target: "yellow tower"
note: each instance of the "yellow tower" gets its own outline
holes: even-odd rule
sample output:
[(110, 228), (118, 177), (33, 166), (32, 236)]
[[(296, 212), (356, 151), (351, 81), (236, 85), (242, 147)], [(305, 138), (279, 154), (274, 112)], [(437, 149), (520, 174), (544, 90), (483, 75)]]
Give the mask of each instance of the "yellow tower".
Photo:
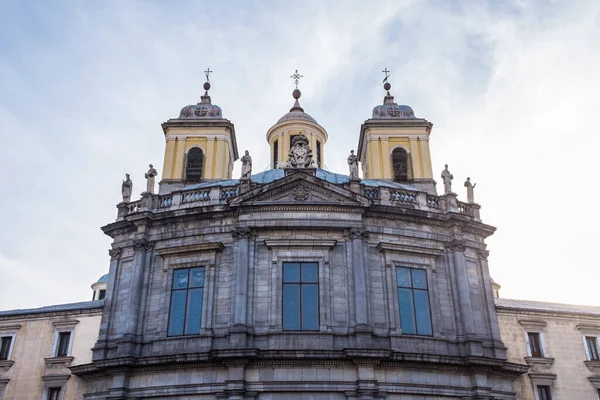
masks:
[[(292, 143), (293, 138), (298, 135), (303, 135), (307, 137), (309, 141), (309, 146), (312, 152), (317, 168), (324, 168), (325, 164), (325, 155), (324, 148), (328, 138), (326, 130), (311, 116), (304, 112), (298, 101), (301, 96), (301, 92), (296, 88), (292, 93), (295, 103), (289, 112), (281, 117), (276, 124), (271, 127), (268, 131), (266, 137), (270, 147), (270, 168), (278, 168), (278, 164), (287, 159)], [(301, 77), (296, 70), (295, 76)]]
[(223, 118), (221, 108), (211, 103), (211, 97), (207, 94), (211, 86), (209, 82), (207, 72), (207, 81), (204, 85), (205, 93), (197, 105), (188, 105), (182, 109), (178, 118), (170, 119), (162, 125), (166, 142), (161, 187), (175, 188), (186, 184), (209, 180), (218, 180), (231, 179), (234, 160), (239, 159), (234, 126), (229, 120)]
[(422, 118), (416, 118), (411, 107), (394, 103), (394, 98), (389, 91), (391, 87), (386, 78), (384, 88), (387, 92), (383, 104), (375, 107), (372, 113), (372, 118), (364, 122), (361, 127), (357, 156), (361, 162), (364, 178), (371, 179), (385, 179), (403, 182), (426, 191), (434, 193), (435, 191), (429, 147), (429, 137), (433, 124)]

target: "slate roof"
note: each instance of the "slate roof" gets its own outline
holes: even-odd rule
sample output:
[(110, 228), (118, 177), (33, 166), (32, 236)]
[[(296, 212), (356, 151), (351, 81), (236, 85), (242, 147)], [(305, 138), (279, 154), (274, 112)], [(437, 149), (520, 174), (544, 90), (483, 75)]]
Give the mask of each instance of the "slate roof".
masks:
[(600, 317), (600, 306), (591, 306), (567, 304), (542, 302), (536, 301), (496, 298), (495, 301), (496, 307), (502, 309), (507, 309), (519, 311), (529, 311), (555, 313), (578, 314), (592, 315)]
[[(285, 177), (285, 171), (282, 169), (271, 169), (251, 176), (252, 182), (263, 184), (270, 183)], [(417, 189), (409, 185), (389, 180), (362, 179), (361, 183), (366, 186), (373, 187), (387, 187), (401, 189), (411, 191), (417, 191)], [(349, 176), (340, 174), (317, 168), (316, 173), (316, 178), (335, 184), (343, 184), (349, 182)], [(201, 183), (185, 187), (181, 190), (190, 190), (214, 187), (227, 187), (239, 185), (239, 179), (232, 179), (230, 180), (221, 180)]]
[(23, 315), (35, 314), (48, 313), (61, 312), (76, 311), (100, 308), (104, 305), (104, 300), (97, 300), (93, 301), (89, 301), (57, 305), (54, 305), (37, 308), (27, 309), (20, 309), (12, 310), (0, 311), (0, 317)]

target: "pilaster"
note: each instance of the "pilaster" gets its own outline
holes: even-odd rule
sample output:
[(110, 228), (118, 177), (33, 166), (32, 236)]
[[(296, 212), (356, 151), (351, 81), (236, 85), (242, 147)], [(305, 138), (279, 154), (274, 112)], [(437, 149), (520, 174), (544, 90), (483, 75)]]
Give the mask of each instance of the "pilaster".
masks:
[(351, 263), (354, 281), (354, 298), (356, 322), (355, 331), (370, 331), (368, 315), (367, 290), (365, 259), (365, 255), (363, 249), (363, 239), (368, 238), (368, 233), (364, 227), (354, 227), (345, 231), (345, 237), (351, 244)]

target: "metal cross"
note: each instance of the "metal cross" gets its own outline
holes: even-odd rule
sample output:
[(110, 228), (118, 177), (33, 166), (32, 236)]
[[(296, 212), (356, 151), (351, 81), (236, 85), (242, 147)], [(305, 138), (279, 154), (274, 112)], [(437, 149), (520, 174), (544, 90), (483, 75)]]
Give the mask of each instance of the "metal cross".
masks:
[(303, 78), (304, 76), (299, 74), (297, 69), (296, 69), (294, 74), (289, 77), (293, 79), (295, 84), (297, 90), (298, 89), (299, 79)]
[(207, 82), (211, 82), (209, 80), (209, 74), (213, 72), (214, 71), (209, 70), (211, 69), (209, 68), (208, 67), (206, 71), (204, 71), (206, 78)]
[(387, 82), (388, 79), (391, 74), (391, 71), (387, 70), (387, 68), (386, 68), (382, 71), (385, 75), (385, 77), (383, 81), (384, 83)]

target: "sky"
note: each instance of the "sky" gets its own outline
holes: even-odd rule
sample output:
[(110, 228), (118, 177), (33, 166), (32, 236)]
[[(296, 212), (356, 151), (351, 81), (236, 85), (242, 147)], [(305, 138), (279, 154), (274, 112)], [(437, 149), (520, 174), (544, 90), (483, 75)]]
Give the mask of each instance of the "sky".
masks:
[[(0, 171), (2, 175), (0, 241), (0, 310), (91, 300), (91, 284), (108, 271), (110, 240), (99, 228), (115, 220), (123, 174), (131, 173), (135, 199), (145, 186), (144, 175), (150, 162), (161, 172), (165, 141), (160, 123), (178, 116), (182, 106), (198, 103), (207, 66), (211, 68), (212, 100), (235, 125), (240, 154), (247, 149), (253, 157), (255, 174), (268, 167), (267, 130), (293, 105), (291, 75), (297, 68), (303, 76), (301, 106), (328, 131), (325, 166), (331, 171), (347, 174), (346, 157), (357, 145), (361, 124), (383, 100), (382, 70), (388, 67), (395, 102), (412, 106), (416, 115), (434, 123), (430, 144), (436, 180), (446, 163), (454, 176), (454, 189), (464, 201), (463, 179), (470, 175), (483, 221), (499, 229), (488, 241), (490, 271), (506, 298), (598, 305), (600, 213), (594, 209), (600, 193), (597, 182), (600, 139), (600, 4), (597, 0), (433, 1), (230, 1), (27, 1), (7, 0), (0, 2)], [(234, 176), (239, 176), (240, 162), (235, 165)]]

